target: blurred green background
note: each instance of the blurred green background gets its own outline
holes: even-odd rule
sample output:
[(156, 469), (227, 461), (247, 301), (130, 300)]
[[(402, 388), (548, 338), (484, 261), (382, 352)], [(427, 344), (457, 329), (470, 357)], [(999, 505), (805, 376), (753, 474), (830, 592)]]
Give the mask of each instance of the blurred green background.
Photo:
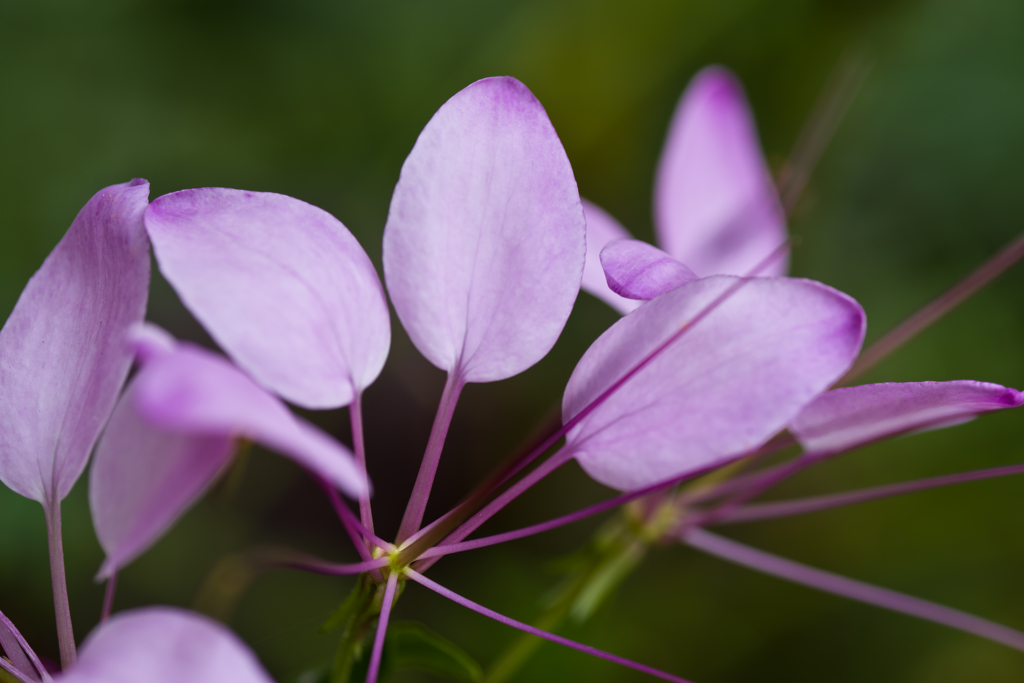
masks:
[[(812, 179), (790, 225), (803, 239), (794, 256), (793, 274), (820, 279), (857, 297), (869, 314), (869, 341), (953, 283), (1024, 228), (1024, 7), (1018, 0), (728, 0), (621, 2), (584, 0), (359, 2), (240, 0), (0, 0), (0, 313), (7, 315), (24, 285), (88, 198), (102, 187), (138, 176), (151, 180), (153, 197), (186, 187), (221, 186), (287, 193), (329, 210), (351, 229), (379, 265), (381, 231), (400, 165), (429, 116), (450, 96), (480, 76), (511, 74), (526, 83), (544, 104), (568, 151), (583, 195), (608, 209), (637, 235), (649, 239), (652, 177), (671, 111), (691, 75), (712, 61), (734, 68), (746, 85), (769, 162), (782, 165), (839, 57), (852, 48), (870, 56), (874, 66)], [(658, 548), (588, 623), (564, 625), (562, 634), (704, 683), (744, 681), (1019, 681), (1024, 675), (1024, 654), (957, 632), (783, 583), (677, 547)], [(1008, 478), (803, 517), (728, 528), (727, 535), (801, 561), (937, 601), (1024, 629), (1024, 481)], [(322, 497), (289, 461), (257, 450), (234, 492), (219, 486), (161, 542), (122, 573), (116, 608), (158, 603), (192, 606), (207, 574), (223, 555), (261, 543), (283, 543), (343, 562), (356, 558)], [(521, 377), (468, 389), (459, 407), (428, 514), (445, 511), (555, 407), (576, 360), (616, 315), (583, 294), (562, 338), (549, 357)], [(1024, 387), (1024, 270), (1017, 268), (879, 367), (866, 380), (980, 379)], [(1024, 460), (1024, 423), (1017, 411), (864, 449), (798, 478), (772, 496), (804, 495)], [(366, 395), (367, 437), (379, 527), (393, 535), (412, 483), (444, 378), (397, 332), (386, 371)], [(256, 579), (229, 621), (282, 683), (329, 659), (336, 640), (314, 632), (351, 586), (353, 580), (280, 572)], [(599, 523), (597, 519), (546, 535), (446, 559), (432, 573), (436, 580), (488, 606), (529, 622), (559, 579), (550, 562), (586, 543)], [(0, 606), (42, 654), (57, 659), (41, 508), (0, 487)], [(487, 665), (517, 636), (508, 629), (411, 585), (397, 606), (397, 618), (423, 621)], [(84, 477), (64, 506), (69, 585), (77, 635), (82, 639), (98, 619), (102, 588), (91, 581), (102, 557), (90, 524)], [(509, 529), (566, 512), (609, 495), (572, 464), (493, 521), (488, 530)], [(549, 644), (519, 674), (522, 681), (640, 681), (643, 675)], [(158, 276), (153, 285), (149, 317), (182, 337), (208, 341)], [(346, 413), (337, 410), (314, 418), (341, 439), (349, 439)], [(423, 674), (402, 674), (393, 680), (434, 680)]]

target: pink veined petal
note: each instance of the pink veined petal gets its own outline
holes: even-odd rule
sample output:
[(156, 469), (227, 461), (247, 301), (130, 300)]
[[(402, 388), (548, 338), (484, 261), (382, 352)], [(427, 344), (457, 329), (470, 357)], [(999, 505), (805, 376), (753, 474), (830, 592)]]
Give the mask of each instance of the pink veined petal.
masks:
[(581, 288), (604, 301), (622, 314), (628, 313), (638, 307), (641, 302), (621, 296), (610, 288), (601, 262), (600, 255), (606, 245), (615, 240), (627, 240), (632, 238), (628, 231), (609, 214), (595, 204), (583, 199), (582, 204), (586, 220), (586, 258)]
[(384, 235), (384, 270), (388, 289), (398, 315), (416, 346), (432, 363), (471, 382), (495, 381), (520, 373), (545, 356), (561, 333), (579, 290), (585, 255), (585, 222), (572, 169), (556, 133), (540, 103), (521, 82), (509, 77), (483, 79), (468, 86), (445, 103), (426, 125), (405, 162), (392, 199)]
[(201, 348), (182, 343), (171, 352), (157, 355), (144, 366), (137, 376), (134, 405), (142, 419), (160, 430), (192, 435), (231, 436), (251, 439), (282, 453), (318, 474), (353, 498), (369, 494), (369, 485), (348, 449), (312, 425), (296, 418), (285, 405), (225, 359)]
[(996, 384), (966, 380), (941, 382), (887, 383), (841, 388), (823, 394), (808, 405), (792, 422), (790, 430), (808, 452), (822, 454), (843, 451), (877, 440), (902, 433), (950, 426), (969, 420), (982, 413), (1021, 406), (1024, 402), (1024, 393)]
[(278, 194), (214, 188), (180, 191), (157, 198), (145, 213), (145, 221), (160, 268), (188, 308), (235, 361), (262, 384), (292, 402), (308, 408), (333, 408), (345, 405), (375, 380), (384, 365), (390, 344), (390, 321), (383, 289), (370, 260), (346, 227), (327, 212), (294, 198)]
[[(861, 307), (848, 296), (814, 281), (783, 278), (754, 278), (738, 289), (567, 433), (567, 444), (586, 472), (601, 483), (620, 490), (632, 490), (737, 456), (755, 448), (787, 425), (804, 406), (837, 379), (852, 363), (863, 339), (865, 320)], [(612, 326), (588, 349), (570, 377), (563, 400), (563, 421), (569, 420), (738, 280), (732, 276), (715, 276), (690, 283), (650, 301)]]
[(86, 640), (80, 652), (78, 662), (68, 671), (55, 678), (60, 683), (273, 683), (251, 650), (236, 636), (224, 626), (206, 617), (180, 609), (167, 607), (151, 607), (117, 614), (94, 630)]
[(68, 231), (28, 283), (0, 334), (0, 470), (0, 480), (23, 496), (42, 502), (64, 499), (83, 470), (93, 446), (113, 408), (132, 361), (132, 352), (123, 341), (129, 327), (144, 318), (149, 282), (149, 246), (141, 219), (150, 193), (148, 182), (139, 179), (99, 191), (80, 211)]
[[(708, 67), (696, 75), (681, 98), (672, 121), (657, 172), (655, 192), (655, 223), (662, 248), (702, 277), (717, 274), (743, 275), (759, 263), (786, 239), (785, 217), (761, 151), (754, 123), (739, 82), (731, 72), (721, 67)], [(780, 259), (764, 275), (784, 275), (787, 269), (787, 259)]]
[(148, 549), (199, 497), (231, 460), (235, 451), (235, 439), (227, 434), (192, 434), (158, 429), (141, 418), (135, 408), (137, 381), (133, 381), (120, 400), (98, 444), (90, 472), (89, 493), (93, 523), (106, 558), (96, 578), (105, 579)]
[(696, 275), (686, 266), (659, 249), (640, 240), (618, 240), (609, 243), (601, 252), (600, 260), (605, 272), (608, 286), (613, 292), (625, 298), (644, 301), (649, 300), (697, 279)]

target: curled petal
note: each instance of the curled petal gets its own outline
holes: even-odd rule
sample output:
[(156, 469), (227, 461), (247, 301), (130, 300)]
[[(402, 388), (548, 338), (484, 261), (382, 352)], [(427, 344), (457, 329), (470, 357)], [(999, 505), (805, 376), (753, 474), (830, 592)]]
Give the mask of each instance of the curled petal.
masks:
[(466, 382), (496, 381), (520, 373), (547, 354), (563, 328), (579, 290), (585, 255), (585, 224), (577, 188), (566, 154), (542, 106), (524, 85), (511, 77), (483, 79), (465, 88), (444, 104), (427, 124), (405, 162), (392, 199), (384, 235), (384, 276), (397, 313), (419, 351), (438, 367), (459, 374)]
[(38, 501), (59, 500), (66, 496), (86, 465), (89, 454), (113, 407), (132, 363), (132, 352), (123, 341), (129, 328), (144, 318), (149, 282), (149, 247), (141, 219), (148, 200), (149, 184), (139, 179), (124, 184), (111, 186), (94, 195), (75, 218), (69, 230), (28, 283), (0, 335), (0, 480), (19, 494)]
[(633, 238), (612, 216), (596, 205), (584, 199), (582, 203), (586, 220), (586, 258), (581, 288), (604, 301), (624, 315), (640, 305), (640, 301), (624, 298), (610, 288), (601, 261), (600, 255), (606, 245), (615, 240), (628, 240)]
[(55, 679), (60, 683), (233, 683), (273, 683), (251, 650), (225, 627), (206, 617), (180, 609), (165, 607), (151, 607), (118, 614), (92, 632), (81, 649), (78, 661), (70, 670)]
[(367, 255), (345, 226), (327, 212), (294, 198), (276, 194), (216, 188), (179, 191), (156, 199), (146, 212), (145, 221), (160, 268), (188, 308), (235, 361), (262, 384), (292, 402), (308, 408), (333, 408), (345, 405), (376, 379), (385, 361), (390, 343), (389, 314), (380, 281)]
[(226, 434), (194, 434), (166, 431), (153, 426), (141, 418), (135, 408), (138, 381), (133, 381), (119, 402), (97, 447), (90, 473), (90, 504), (95, 531), (107, 556), (97, 578), (104, 579), (133, 560), (152, 545), (199, 497), (230, 461), (235, 451), (235, 439)]
[[(844, 373), (855, 358), (863, 337), (865, 321), (860, 305), (845, 295), (814, 281), (780, 278), (747, 280), (575, 425), (567, 434), (567, 444), (584, 469), (599, 482), (621, 490), (632, 490), (749, 452), (786, 426), (805, 405)], [(737, 277), (717, 276), (692, 282), (652, 300), (612, 326), (586, 352), (571, 376), (563, 400), (563, 420), (569, 421), (737, 282)]]
[(223, 358), (206, 350), (182, 343), (172, 352), (157, 356), (143, 367), (137, 378), (134, 405), (142, 419), (160, 430), (193, 435), (230, 436), (250, 439), (277, 450), (320, 475), (354, 498), (369, 493), (368, 483), (346, 448), (313, 426), (295, 417), (284, 404)]
[(808, 452), (823, 454), (840, 452), (877, 440), (911, 431), (940, 428), (967, 421), (982, 413), (1024, 405), (1024, 394), (1014, 389), (983, 382), (962, 380), (943, 382), (887, 383), (841, 388), (823, 394), (808, 405), (790, 425), (790, 430)]
[[(761, 151), (754, 123), (739, 82), (729, 71), (721, 67), (708, 67), (695, 76), (682, 97), (673, 118), (657, 172), (655, 192), (655, 220), (660, 243), (664, 250), (702, 276), (717, 274), (747, 274), (786, 239), (785, 218)], [(783, 275), (787, 268), (786, 259), (771, 265), (766, 275)]]
[(690, 269), (664, 252), (651, 245), (638, 240), (620, 240), (609, 243), (601, 252), (600, 259), (606, 275), (608, 287), (617, 294), (628, 299), (647, 301), (698, 278)]

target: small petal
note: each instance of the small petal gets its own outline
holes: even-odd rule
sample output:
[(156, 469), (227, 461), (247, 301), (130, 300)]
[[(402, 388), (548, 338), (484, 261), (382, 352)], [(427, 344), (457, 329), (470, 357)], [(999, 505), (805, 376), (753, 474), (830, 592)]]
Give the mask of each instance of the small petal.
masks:
[(585, 223), (572, 170), (561, 144), (542, 106), (524, 85), (511, 77), (483, 79), (465, 88), (444, 104), (427, 124), (405, 162), (392, 199), (384, 235), (384, 274), (397, 314), (420, 352), (439, 368), (457, 373), (467, 382), (497, 381), (521, 372), (545, 356), (561, 332), (578, 293), (585, 257)]
[[(600, 482), (619, 490), (633, 490), (751, 451), (786, 426), (805, 405), (844, 373), (855, 358), (863, 337), (865, 321), (860, 305), (845, 295), (814, 281), (780, 278), (749, 280), (657, 356), (568, 432), (567, 444), (586, 472)], [(737, 277), (717, 276), (692, 282), (650, 301), (612, 326), (591, 346), (572, 373), (563, 400), (563, 420), (570, 420), (737, 282)]]
[(90, 504), (95, 530), (107, 557), (96, 578), (102, 581), (137, 557), (169, 529), (177, 518), (194, 503), (230, 461), (235, 451), (235, 439), (226, 434), (191, 434), (158, 429), (142, 419), (135, 408), (137, 381), (133, 381), (118, 404), (97, 447), (90, 473)]
[(156, 428), (171, 432), (194, 435), (231, 436), (247, 438), (279, 451), (328, 480), (353, 498), (370, 493), (368, 483), (346, 448), (313, 426), (296, 418), (284, 404), (223, 358), (203, 349), (182, 343), (173, 352), (157, 356), (143, 367), (137, 378), (134, 404), (141, 417)]
[(603, 300), (622, 314), (626, 314), (639, 306), (640, 301), (624, 298), (610, 289), (601, 261), (600, 255), (606, 245), (613, 241), (632, 239), (631, 235), (612, 216), (596, 205), (584, 199), (582, 203), (586, 220), (586, 261), (581, 285), (582, 289)]
[[(782, 244), (786, 238), (785, 219), (770, 175), (761, 153), (755, 126), (740, 84), (732, 73), (721, 67), (708, 67), (695, 76), (680, 101), (673, 118), (657, 173), (655, 193), (655, 220), (660, 243), (664, 250), (702, 276), (717, 274), (745, 275)], [(763, 270), (762, 275), (783, 275), (787, 269), (786, 259), (780, 259)]]
[(251, 651), (237, 636), (222, 625), (206, 617), (180, 609), (167, 607), (151, 607), (117, 614), (94, 630), (86, 640), (80, 652), (78, 662), (68, 671), (55, 678), (60, 683), (255, 683), (274, 683)]
[(991, 383), (962, 380), (943, 382), (887, 383), (841, 388), (822, 394), (805, 408), (791, 424), (790, 430), (808, 452), (819, 454), (834, 453), (851, 449), (873, 441), (908, 432), (939, 428), (965, 422), (982, 413), (1021, 406), (1024, 402), (1024, 394), (1014, 389)]
[(145, 221), (160, 268), (188, 308), (235, 361), (262, 384), (293, 403), (309, 408), (336, 408), (347, 404), (378, 377), (390, 346), (390, 321), (383, 289), (370, 260), (346, 227), (327, 212), (291, 197), (276, 194), (216, 188), (179, 191), (156, 199), (146, 212)]
[(79, 213), (66, 234), (30, 280), (0, 333), (0, 468), (0, 480), (21, 495), (41, 502), (63, 499), (82, 472), (94, 444), (110, 414), (131, 365), (132, 353), (124, 342), (128, 328), (144, 318), (149, 282), (149, 245), (141, 222), (150, 189), (146, 180), (137, 180), (107, 188), (94, 195)]
[(664, 252), (644, 242), (637, 240), (618, 240), (610, 243), (601, 251), (600, 258), (606, 276), (608, 287), (617, 294), (628, 299), (646, 301), (673, 290), (698, 278), (690, 269)]

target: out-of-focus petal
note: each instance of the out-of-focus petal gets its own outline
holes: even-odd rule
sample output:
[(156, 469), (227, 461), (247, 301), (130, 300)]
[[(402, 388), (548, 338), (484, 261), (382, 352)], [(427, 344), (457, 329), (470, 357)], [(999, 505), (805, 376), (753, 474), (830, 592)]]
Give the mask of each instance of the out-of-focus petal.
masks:
[[(697, 74), (683, 95), (673, 117), (657, 173), (655, 192), (655, 221), (662, 248), (702, 277), (715, 274), (745, 275), (782, 244), (786, 237), (785, 218), (761, 151), (754, 123), (739, 82), (729, 71), (721, 67), (709, 67)], [(783, 258), (768, 266), (761, 275), (783, 275), (787, 269), (787, 260)]]
[(91, 450), (113, 408), (132, 361), (132, 353), (124, 341), (127, 330), (144, 317), (149, 285), (149, 245), (141, 219), (148, 200), (149, 184), (139, 179), (109, 187), (94, 195), (75, 218), (70, 229), (31, 278), (0, 334), (0, 480), (19, 494), (38, 501), (59, 500), (66, 496), (86, 465)]
[[(635, 489), (749, 452), (786, 426), (805, 405), (843, 374), (855, 358), (863, 338), (865, 319), (861, 307), (848, 296), (808, 279), (752, 279), (740, 287), (577, 424), (567, 435), (567, 444), (586, 471), (599, 482), (621, 490)], [(652, 300), (612, 326), (586, 352), (571, 376), (563, 400), (563, 420), (570, 420), (736, 282), (737, 277), (717, 276), (692, 282)]]
[(585, 257), (585, 223), (575, 180), (563, 147), (542, 106), (522, 83), (509, 77), (478, 80), (447, 101), (426, 125), (404, 164), (391, 203), (384, 235), (384, 269), (388, 290), (401, 321), (418, 349), (435, 365), (472, 382), (494, 381), (518, 374), (538, 361), (550, 350), (568, 318), (579, 289)]
[(134, 405), (142, 419), (160, 430), (192, 435), (233, 436), (253, 440), (279, 451), (328, 480), (353, 498), (369, 494), (369, 485), (347, 448), (313, 426), (295, 417), (282, 402), (262, 388), (224, 358), (200, 348), (181, 343), (171, 352), (158, 355), (145, 365), (136, 377)]
[(790, 430), (807, 452), (821, 454), (841, 452), (880, 439), (912, 431), (939, 428), (967, 421), (982, 413), (1021, 406), (1024, 402), (1024, 393), (996, 384), (966, 380), (941, 382), (887, 383), (841, 388), (823, 394), (808, 405), (792, 422)]
[(622, 314), (628, 313), (638, 307), (641, 302), (621, 296), (610, 288), (599, 256), (607, 244), (616, 240), (627, 240), (632, 238), (628, 231), (608, 213), (596, 205), (584, 199), (582, 203), (586, 220), (586, 258), (581, 288), (604, 301)]
[(600, 254), (601, 263), (604, 269), (608, 287), (617, 294), (628, 299), (646, 301), (697, 279), (696, 275), (686, 266), (659, 249), (640, 240), (617, 240), (609, 243)]
[(97, 577), (104, 580), (114, 571), (128, 564), (155, 542), (202, 493), (231, 459), (235, 450), (235, 439), (227, 433), (192, 434), (158, 429), (142, 419), (135, 408), (137, 381), (133, 381), (120, 400), (98, 444), (91, 469), (89, 493), (93, 524), (107, 557)]
[(146, 212), (145, 221), (160, 268), (188, 308), (235, 361), (262, 384), (292, 402), (308, 408), (332, 408), (344, 405), (376, 379), (385, 362), (390, 343), (389, 315), (381, 283), (367, 255), (345, 226), (327, 212), (294, 198), (276, 194), (216, 188), (179, 191), (156, 199)]
[(226, 627), (206, 617), (180, 609), (165, 607), (151, 607), (117, 614), (93, 631), (82, 646), (77, 663), (68, 671), (55, 679), (62, 683), (273, 683), (251, 650)]

